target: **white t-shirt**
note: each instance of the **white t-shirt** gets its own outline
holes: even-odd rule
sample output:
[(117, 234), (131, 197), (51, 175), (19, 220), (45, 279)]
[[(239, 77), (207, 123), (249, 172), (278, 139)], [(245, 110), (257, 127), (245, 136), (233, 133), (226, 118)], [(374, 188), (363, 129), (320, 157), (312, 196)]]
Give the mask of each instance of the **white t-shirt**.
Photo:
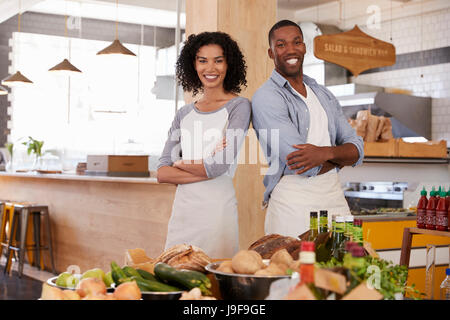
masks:
[(328, 118), (326, 113), (320, 102), (312, 90), (308, 85), (304, 84), (306, 88), (307, 96), (306, 98), (298, 92), (294, 90), (296, 94), (302, 98), (308, 108), (310, 115), (310, 121), (307, 138), (307, 143), (312, 144), (318, 146), (331, 146), (330, 137), (328, 129)]

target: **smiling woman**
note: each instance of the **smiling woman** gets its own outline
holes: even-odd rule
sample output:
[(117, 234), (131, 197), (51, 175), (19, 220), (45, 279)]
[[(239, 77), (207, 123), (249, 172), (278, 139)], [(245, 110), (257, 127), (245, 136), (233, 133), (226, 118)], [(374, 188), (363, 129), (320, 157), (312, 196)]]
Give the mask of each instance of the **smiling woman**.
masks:
[(238, 249), (238, 226), (237, 203), (232, 179), (236, 170), (238, 154), (249, 125), (251, 107), (248, 99), (236, 96), (241, 90), (241, 86), (246, 85), (246, 65), (237, 43), (224, 33), (218, 32), (206, 32), (189, 36), (177, 61), (176, 70), (177, 77), (184, 90), (195, 94), (202, 92), (202, 97), (195, 102), (185, 106), (178, 111), (173, 122), (158, 166), (157, 177), (159, 182), (177, 184), (177, 189), (171, 217), (169, 222), (166, 249), (181, 243), (186, 243), (201, 247), (210, 256), (216, 258), (231, 258)]

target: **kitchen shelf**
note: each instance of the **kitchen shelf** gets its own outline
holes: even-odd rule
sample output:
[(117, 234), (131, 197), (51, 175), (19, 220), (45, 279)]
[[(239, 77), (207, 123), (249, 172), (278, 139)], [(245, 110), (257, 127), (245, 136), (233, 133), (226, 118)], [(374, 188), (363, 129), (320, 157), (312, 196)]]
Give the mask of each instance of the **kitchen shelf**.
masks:
[(450, 160), (449, 158), (409, 158), (403, 157), (405, 158), (383, 157), (365, 157), (363, 160), (364, 163), (394, 163), (427, 164), (449, 164)]

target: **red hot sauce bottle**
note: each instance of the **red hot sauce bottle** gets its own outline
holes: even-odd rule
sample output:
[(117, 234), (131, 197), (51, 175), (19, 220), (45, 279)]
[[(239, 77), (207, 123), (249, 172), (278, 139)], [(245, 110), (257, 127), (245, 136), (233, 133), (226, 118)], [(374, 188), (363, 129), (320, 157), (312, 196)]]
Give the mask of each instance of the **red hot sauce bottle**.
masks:
[(421, 196), (419, 199), (417, 206), (417, 227), (422, 229), (426, 228), (425, 224), (426, 216), (426, 209), (428, 201), (427, 196), (427, 192), (423, 186), (423, 188), (421, 192)]
[(433, 189), (430, 193), (430, 197), (427, 204), (426, 211), (426, 218), (425, 223), (426, 229), (433, 230), (437, 229), (436, 228), (435, 219), (436, 221), (436, 209), (437, 203), (435, 193), (437, 192)]
[(441, 231), (447, 231), (448, 227), (448, 208), (447, 206), (445, 196), (446, 198), (446, 193), (445, 191), (441, 191), (440, 197), (436, 207), (436, 230)]

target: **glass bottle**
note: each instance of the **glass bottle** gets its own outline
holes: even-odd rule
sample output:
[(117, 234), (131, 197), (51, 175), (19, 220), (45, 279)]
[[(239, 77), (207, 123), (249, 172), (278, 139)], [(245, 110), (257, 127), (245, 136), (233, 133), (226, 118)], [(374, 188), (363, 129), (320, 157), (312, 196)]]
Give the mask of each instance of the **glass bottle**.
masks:
[(361, 246), (363, 245), (363, 234), (362, 223), (362, 219), (354, 219), (353, 232), (353, 241), (357, 243)]
[(348, 215), (346, 216), (345, 217), (345, 224), (344, 235), (345, 241), (350, 241), (352, 240), (353, 230), (353, 225), (354, 219), (353, 215)]
[(339, 261), (342, 261), (343, 256), (344, 244), (344, 234), (345, 220), (344, 216), (336, 216), (335, 227), (332, 249), (332, 256)]
[(308, 239), (308, 241), (315, 241), (316, 237), (317, 239), (318, 231), (318, 221), (317, 213), (316, 211), (312, 211), (311, 213), (310, 211), (310, 233)]
[(319, 228), (318, 233), (327, 233), (328, 231), (328, 214), (327, 210), (320, 210), (319, 224)]
[(300, 255), (299, 259), (300, 263), (300, 284), (307, 284), (314, 283), (314, 275), (315, 253), (315, 246), (314, 242), (306, 241), (302, 241)]

